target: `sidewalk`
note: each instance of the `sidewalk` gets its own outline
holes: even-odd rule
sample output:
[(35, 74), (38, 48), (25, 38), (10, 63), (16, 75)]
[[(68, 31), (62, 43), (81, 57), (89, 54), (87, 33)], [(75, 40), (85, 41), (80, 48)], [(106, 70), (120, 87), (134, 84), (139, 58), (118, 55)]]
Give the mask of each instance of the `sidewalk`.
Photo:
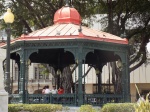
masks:
[(61, 112), (77, 112), (78, 111), (80, 107), (69, 107), (65, 106), (67, 107), (63, 107), (63, 111)]
[[(67, 107), (63, 107), (63, 111), (61, 112), (79, 112), (80, 107), (69, 107), (65, 106)], [(101, 107), (94, 107), (94, 108), (99, 110)]]

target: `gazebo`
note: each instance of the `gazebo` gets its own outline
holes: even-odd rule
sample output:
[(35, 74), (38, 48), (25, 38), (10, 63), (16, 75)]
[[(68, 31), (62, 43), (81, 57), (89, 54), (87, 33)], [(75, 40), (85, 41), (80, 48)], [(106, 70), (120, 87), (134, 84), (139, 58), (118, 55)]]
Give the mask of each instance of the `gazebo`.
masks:
[[(127, 39), (123, 38), (104, 32), (95, 30), (81, 25), (81, 20), (80, 15), (76, 9), (67, 5), (56, 11), (54, 18), (54, 25), (41, 29), (32, 32), (28, 34), (23, 34), (18, 38), (14, 39), (11, 43), (11, 53), (10, 58), (16, 61), (19, 66), (19, 73), (18, 88), (19, 90), (18, 97), (15, 94), (12, 99), (18, 98), (18, 102), (27, 103), (32, 103), (34, 97), (38, 98), (41, 102), (44, 95), (39, 95), (37, 96), (34, 94), (30, 95), (27, 91), (28, 75), (28, 63), (29, 58), (32, 63), (45, 63), (53, 67), (56, 72), (58, 69), (62, 72), (64, 68), (73, 64), (76, 65), (77, 72), (75, 74), (78, 79), (77, 83), (75, 85), (75, 89), (74, 93), (65, 93), (62, 95), (46, 95), (44, 96), (49, 98), (49, 103), (60, 103), (77, 106), (84, 104), (100, 105), (109, 102), (130, 102), (130, 81), (128, 61), (128, 48), (129, 48)], [(122, 67), (121, 70), (121, 91), (117, 93), (118, 92), (111, 94), (107, 93), (103, 94), (101, 89), (102, 85), (101, 76), (103, 66), (109, 62), (121, 62)], [(95, 68), (98, 78), (98, 94), (86, 94), (84, 91), (84, 86), (83, 77), (85, 73), (83, 65), (87, 64)], [(58, 97), (62, 97), (63, 100), (58, 102), (56, 99)], [(93, 102), (89, 99), (94, 98), (97, 100)], [(6, 44), (0, 46), (3, 48), (6, 48)]]

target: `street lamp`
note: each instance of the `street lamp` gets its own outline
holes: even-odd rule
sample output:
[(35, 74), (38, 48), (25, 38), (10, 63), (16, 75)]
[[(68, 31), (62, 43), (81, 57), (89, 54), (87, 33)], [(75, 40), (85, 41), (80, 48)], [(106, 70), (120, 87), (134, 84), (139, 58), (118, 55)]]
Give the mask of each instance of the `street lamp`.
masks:
[(14, 22), (14, 17), (13, 13), (12, 13), (10, 8), (8, 8), (6, 13), (5, 13), (3, 18), (5, 23), (7, 24), (6, 32), (7, 36), (7, 40), (6, 55), (6, 66), (5, 79), (5, 84), (6, 82), (5, 86), (6, 85), (5, 89), (10, 95), (10, 41), (11, 31), (10, 24)]

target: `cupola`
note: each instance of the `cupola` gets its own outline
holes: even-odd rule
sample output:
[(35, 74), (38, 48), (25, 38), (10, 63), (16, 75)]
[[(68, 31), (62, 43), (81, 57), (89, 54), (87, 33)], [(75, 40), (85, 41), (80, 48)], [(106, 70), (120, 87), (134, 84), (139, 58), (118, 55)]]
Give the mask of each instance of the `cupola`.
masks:
[(81, 23), (81, 19), (80, 15), (76, 9), (72, 7), (66, 6), (62, 7), (61, 9), (57, 10), (54, 16), (54, 21), (53, 19), (55, 25), (56, 24), (61, 24), (68, 23), (66, 24), (70, 23), (80, 25)]

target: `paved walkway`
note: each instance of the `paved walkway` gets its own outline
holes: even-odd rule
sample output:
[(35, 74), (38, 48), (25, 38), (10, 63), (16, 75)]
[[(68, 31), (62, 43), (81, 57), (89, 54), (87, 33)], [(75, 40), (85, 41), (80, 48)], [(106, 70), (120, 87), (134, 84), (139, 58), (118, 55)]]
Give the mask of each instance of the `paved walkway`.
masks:
[(65, 106), (67, 107), (63, 107), (63, 111), (60, 112), (77, 112), (78, 111), (80, 107), (69, 107)]
[[(79, 108), (81, 107), (64, 107), (62, 112), (79, 112)], [(100, 109), (100, 107), (93, 107), (96, 109)]]

